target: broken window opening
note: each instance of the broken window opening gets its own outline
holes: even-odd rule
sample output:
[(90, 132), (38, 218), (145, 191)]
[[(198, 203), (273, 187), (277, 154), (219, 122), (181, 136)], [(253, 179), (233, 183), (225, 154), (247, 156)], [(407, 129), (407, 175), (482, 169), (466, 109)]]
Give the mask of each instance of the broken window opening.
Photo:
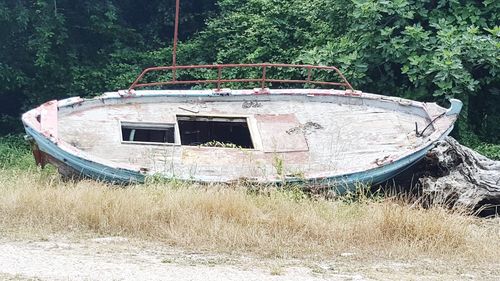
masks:
[(253, 149), (254, 148), (247, 120), (245, 117), (230, 117), (208, 116), (177, 116), (177, 120), (179, 128), (180, 137), (182, 145), (193, 146), (203, 145), (211, 143), (218, 143), (227, 144), (218, 147), (239, 147), (249, 149)]
[(122, 141), (127, 142), (133, 142), (156, 143), (175, 143), (175, 124), (163, 124), (141, 123), (122, 123), (121, 129), (122, 133)]

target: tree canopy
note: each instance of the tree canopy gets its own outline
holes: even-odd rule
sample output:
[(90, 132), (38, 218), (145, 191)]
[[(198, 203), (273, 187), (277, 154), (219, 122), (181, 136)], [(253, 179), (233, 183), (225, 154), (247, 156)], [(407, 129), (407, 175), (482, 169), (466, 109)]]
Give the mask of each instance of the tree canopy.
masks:
[[(460, 98), (465, 104), (457, 134), (466, 143), (492, 142), (500, 144), (500, 93), (499, 89), (500, 51), (499, 1), (431, 0), (402, 0), (386, 1), (364, 0), (182, 0), (181, 4), (180, 37), (178, 60), (179, 64), (246, 63), (266, 62), (334, 65), (340, 68), (356, 88), (368, 92), (399, 96), (418, 100), (445, 103), (449, 97)], [(21, 112), (47, 100), (75, 96), (92, 96), (107, 91), (126, 88), (144, 67), (171, 64), (170, 57), (175, 0), (163, 1), (99, 0), (5, 0), (0, 3), (0, 32), (2, 39), (0, 46), (0, 132), (4, 134), (21, 129), (18, 121)]]

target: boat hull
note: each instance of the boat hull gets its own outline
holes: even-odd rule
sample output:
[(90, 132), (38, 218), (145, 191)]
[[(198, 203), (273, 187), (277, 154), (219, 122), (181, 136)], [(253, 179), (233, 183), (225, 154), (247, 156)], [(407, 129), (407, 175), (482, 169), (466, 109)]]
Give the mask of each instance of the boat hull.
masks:
[(69, 178), (85, 178), (117, 184), (143, 183), (145, 179), (145, 175), (140, 173), (141, 172), (112, 167), (95, 162), (69, 152), (63, 149), (42, 134), (28, 127), (26, 129), (26, 133), (39, 151), (41, 152), (42, 159), (36, 161), (43, 162), (37, 164), (42, 164), (49, 163), (55, 166), (62, 175)]
[[(227, 96), (204, 91), (166, 92), (159, 91), (147, 92), (130, 97), (119, 93), (108, 93), (100, 97), (88, 100), (77, 98), (49, 102), (24, 114), (23, 119), (26, 132), (33, 144), (35, 157), (38, 164), (52, 163), (66, 177), (81, 177), (118, 184), (132, 184), (145, 182), (148, 176), (162, 176), (166, 178), (209, 183), (219, 182), (230, 183), (237, 181), (251, 182), (261, 184), (285, 184), (289, 183), (325, 186), (340, 194), (354, 190), (356, 186), (377, 184), (388, 180), (412, 166), (427, 154), (439, 140), (447, 136), (451, 130), (461, 107), (461, 102), (453, 100), (448, 110), (435, 105), (370, 94), (360, 93), (355, 96), (346, 91), (297, 90), (288, 92), (281, 90), (264, 95), (243, 91), (236, 91)], [(105, 148), (93, 145), (95, 150), (101, 156), (83, 150), (79, 146), (86, 146), (69, 138), (74, 136), (73, 131), (85, 137), (85, 132), (67, 130), (72, 126), (61, 127), (61, 116), (77, 116), (75, 123), (82, 130), (89, 130), (85, 126), (80, 124), (82, 118), (96, 119), (100, 115), (91, 113), (85, 115), (86, 110), (105, 108), (101, 112), (108, 117), (110, 113), (118, 112), (125, 107), (143, 103), (145, 109), (152, 107), (156, 99), (160, 100), (166, 105), (175, 104), (176, 110), (207, 110), (219, 103), (238, 103), (239, 107), (221, 105), (219, 108), (246, 112), (254, 122), (277, 122), (278, 126), (261, 127), (267, 123), (256, 123), (255, 128), (261, 129), (261, 135), (252, 141), (256, 144), (262, 142), (252, 150), (243, 151), (239, 149), (219, 150), (217, 155), (233, 155), (220, 161), (233, 172), (239, 172), (237, 165), (243, 162), (240, 158), (252, 154), (261, 161), (267, 160), (273, 166), (277, 156), (288, 155), (297, 161), (306, 161), (312, 157), (326, 161), (332, 161), (321, 155), (324, 145), (328, 143), (318, 141), (326, 139), (319, 133), (330, 130), (328, 134), (335, 133), (335, 126), (342, 125), (339, 120), (331, 119), (333, 123), (323, 123), (317, 136), (305, 130), (304, 124), (322, 121), (313, 110), (326, 106), (330, 115), (335, 114), (332, 104), (339, 103), (336, 109), (351, 113), (349, 120), (357, 120), (358, 116), (352, 114), (350, 110), (355, 109), (364, 111), (371, 105), (382, 110), (370, 110), (366, 112), (380, 120), (401, 109), (401, 116), (393, 119), (393, 126), (397, 129), (402, 128), (402, 121), (406, 122), (402, 138), (405, 143), (404, 151), (397, 156), (392, 154), (403, 143), (381, 137), (381, 132), (373, 129), (364, 135), (387, 142), (381, 148), (389, 148), (391, 152), (377, 152), (377, 146), (370, 150), (365, 150), (359, 143), (347, 143), (351, 146), (355, 145), (363, 150), (359, 157), (367, 153), (374, 156), (370, 159), (361, 159), (365, 165), (361, 168), (348, 162), (345, 169), (339, 172), (316, 165), (320, 168), (302, 176), (298, 173), (281, 173), (277, 171), (272, 175), (252, 178), (244, 176), (230, 178), (219, 177), (180, 175), (156, 172), (147, 168), (102, 158), (109, 154), (107, 149), (120, 145), (131, 151), (154, 147), (124, 142), (111, 143)], [(178, 143), (171, 146), (159, 146), (155, 148), (184, 150), (179, 157), (172, 154), (172, 159), (193, 163), (192, 155), (207, 153), (205, 158), (193, 158), (210, 163), (216, 163), (210, 148), (185, 146)], [(305, 113), (308, 119), (303, 116), (296, 117), (289, 114), (281, 107), (276, 107), (284, 113), (262, 114), (262, 102), (271, 107), (281, 100), (297, 104), (304, 107), (311, 104), (312, 110)], [(276, 148), (265, 144), (266, 136), (264, 132), (273, 133), (277, 128), (283, 131), (284, 141), (293, 143), (296, 147), (283, 146)], [(419, 139), (411, 131), (412, 124), (406, 116), (413, 116), (421, 122), (427, 120), (430, 133)], [(110, 121), (111, 128), (120, 127), (121, 122)], [(183, 100), (189, 106), (179, 106), (176, 99)], [(191, 106), (198, 101), (202, 106), (195, 108)], [(351, 161), (355, 160), (358, 154), (351, 154)], [(247, 107), (255, 104), (259, 105), (257, 109)], [(229, 158), (235, 164), (225, 163)], [(297, 137), (297, 131), (304, 135)], [(109, 132), (109, 128), (101, 131)], [(379, 129), (384, 130), (383, 124)], [(371, 139), (364, 141), (369, 143)]]
[[(43, 135), (28, 127), (26, 130), (27, 135), (31, 137), (38, 150), (42, 153), (43, 161), (50, 163), (57, 167), (60, 173), (64, 176), (70, 178), (85, 178), (117, 184), (136, 184), (145, 182), (146, 176), (139, 172), (110, 167), (88, 160), (65, 151), (49, 140)], [(433, 148), (435, 144), (434, 143), (406, 157), (381, 167), (365, 171), (350, 174), (331, 177), (310, 179), (306, 180), (294, 178), (292, 179), (286, 179), (267, 183), (276, 184), (295, 184), (318, 185), (325, 186), (333, 190), (339, 194), (343, 194), (354, 191), (357, 186), (362, 185), (375, 185), (386, 181), (396, 176), (409, 168), (415, 164), (427, 154), (429, 150)], [(441, 137), (446, 137), (452, 128)]]

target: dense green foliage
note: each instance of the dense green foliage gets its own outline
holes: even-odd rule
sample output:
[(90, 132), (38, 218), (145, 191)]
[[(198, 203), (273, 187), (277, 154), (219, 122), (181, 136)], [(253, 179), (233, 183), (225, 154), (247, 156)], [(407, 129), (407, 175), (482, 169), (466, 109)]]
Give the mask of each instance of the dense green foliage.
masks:
[[(483, 143), (500, 143), (500, 52), (499, 1), (429, 0), (414, 1), (410, 0), (381, 1), (369, 0), (209, 0), (199, 1), (183, 0), (181, 4), (181, 42), (177, 59), (181, 64), (251, 62), (275, 62), (335, 65), (345, 72), (355, 87), (364, 91), (405, 97), (418, 100), (445, 102), (448, 97), (460, 98), (465, 105), (456, 134), (463, 143), (480, 147), (491, 153), (498, 153), (498, 146)], [(102, 1), (88, 0), (4, 0), (0, 5), (0, 33), (2, 37), (0, 48), (0, 133), (9, 133), (20, 127), (17, 121), (21, 112), (34, 105), (50, 99), (77, 95), (88, 96), (127, 87), (145, 66), (170, 64), (170, 56), (174, 8), (174, 0), (145, 2), (106, 0)], [(276, 73), (284, 77), (295, 73)], [(210, 75), (205, 72), (189, 75)], [(228, 73), (236, 77), (242, 73)]]
[(9, 135), (0, 137), (0, 169), (17, 169), (15, 168), (26, 170), (37, 167), (35, 165), (34, 159), (30, 151), (29, 146), (25, 140), (19, 136), (13, 136)]
[(500, 145), (496, 144), (484, 143), (473, 146), (475, 147), (473, 148), (480, 153), (492, 159), (496, 160), (500, 160)]
[[(0, 135), (21, 129), (18, 121), (21, 112), (44, 101), (78, 95), (83, 96), (95, 95), (104, 91), (126, 88), (142, 69), (147, 66), (170, 64), (167, 52), (173, 33), (174, 0), (141, 2), (128, 0), (106, 0), (102, 1), (88, 0), (73, 1), (69, 0), (5, 0), (0, 2), (0, 32), (2, 39), (0, 46)], [(182, 8), (184, 13), (181, 19), (183, 26), (180, 39), (186, 38), (203, 27), (205, 19), (216, 12), (215, 0), (198, 1), (184, 1)]]

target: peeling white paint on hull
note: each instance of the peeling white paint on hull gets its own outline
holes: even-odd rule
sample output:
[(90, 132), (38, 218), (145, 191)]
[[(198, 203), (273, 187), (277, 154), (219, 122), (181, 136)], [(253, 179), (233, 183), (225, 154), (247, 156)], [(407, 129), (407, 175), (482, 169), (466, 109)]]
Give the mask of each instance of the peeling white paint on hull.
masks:
[[(64, 174), (73, 174), (118, 183), (141, 182), (149, 175), (159, 175), (169, 178), (206, 182), (229, 182), (243, 180), (263, 183), (288, 182), (312, 182), (337, 188), (341, 192), (358, 182), (377, 183), (389, 179), (410, 166), (423, 157), (436, 141), (446, 136), (451, 130), (461, 108), (461, 103), (454, 99), (449, 110), (432, 103), (424, 103), (398, 98), (362, 93), (355, 95), (348, 91), (312, 89), (292, 89), (288, 90), (269, 90), (267, 94), (257, 94), (252, 90), (226, 90), (224, 95), (210, 90), (181, 90), (135, 91), (131, 97), (123, 92), (108, 93), (93, 99), (70, 98), (66, 100), (49, 102), (24, 114), (23, 119), (27, 134), (33, 139), (35, 156), (39, 164), (52, 163)], [(416, 123), (420, 134), (426, 128), (421, 137), (416, 134)]]

